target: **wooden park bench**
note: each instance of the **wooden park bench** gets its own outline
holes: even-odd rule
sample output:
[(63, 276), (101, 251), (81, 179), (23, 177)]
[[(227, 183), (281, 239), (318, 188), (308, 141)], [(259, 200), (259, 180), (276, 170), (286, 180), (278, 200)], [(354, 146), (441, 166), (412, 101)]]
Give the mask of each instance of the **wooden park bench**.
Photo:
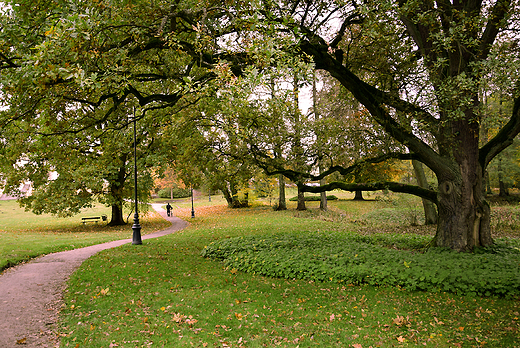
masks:
[(82, 217), (81, 219), (83, 224), (87, 223), (88, 222), (94, 222), (97, 224), (99, 220), (106, 221), (107, 221), (107, 216), (105, 215), (101, 215), (103, 216), (86, 217)]

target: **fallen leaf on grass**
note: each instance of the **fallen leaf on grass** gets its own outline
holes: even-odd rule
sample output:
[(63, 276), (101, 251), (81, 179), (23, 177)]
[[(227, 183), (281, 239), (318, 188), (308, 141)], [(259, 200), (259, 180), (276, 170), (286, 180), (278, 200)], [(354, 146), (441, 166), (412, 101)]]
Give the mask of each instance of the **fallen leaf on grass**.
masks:
[(398, 338), (397, 336), (397, 341), (401, 343), (404, 343), (405, 342), (405, 338), (401, 336), (399, 336)]
[(352, 344), (352, 347), (355, 348), (362, 348), (362, 345), (360, 344)]
[(394, 324), (399, 325), (397, 326), (401, 326), (404, 322), (404, 317), (398, 315), (397, 317), (392, 320)]
[(183, 315), (179, 313), (175, 313), (173, 316), (172, 320), (178, 323), (181, 323), (186, 317)]
[(434, 318), (434, 319), (438, 325), (444, 325), (444, 322), (443, 322), (437, 319), (439, 318), (435, 317)]

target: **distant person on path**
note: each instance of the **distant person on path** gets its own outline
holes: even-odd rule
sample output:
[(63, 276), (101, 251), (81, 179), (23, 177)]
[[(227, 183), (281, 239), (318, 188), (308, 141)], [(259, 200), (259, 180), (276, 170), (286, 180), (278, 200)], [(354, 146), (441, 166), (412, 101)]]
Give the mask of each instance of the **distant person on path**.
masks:
[(170, 203), (168, 203), (166, 207), (167, 215), (169, 218), (171, 215), (172, 205), (171, 207)]

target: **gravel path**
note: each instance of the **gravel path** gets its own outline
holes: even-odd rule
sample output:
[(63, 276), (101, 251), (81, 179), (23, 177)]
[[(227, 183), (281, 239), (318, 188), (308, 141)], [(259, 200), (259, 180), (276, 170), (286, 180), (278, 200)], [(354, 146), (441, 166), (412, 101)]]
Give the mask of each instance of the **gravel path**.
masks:
[[(68, 278), (86, 259), (100, 251), (130, 243), (132, 239), (125, 239), (73, 250), (51, 254), (37, 258), (29, 262), (9, 269), (0, 275), (0, 348), (23, 347), (57, 347), (59, 343), (54, 330), (58, 317), (58, 313), (62, 303), (62, 294), (65, 289)], [(164, 230), (151, 234), (142, 236), (143, 240), (160, 237), (182, 229), (187, 226), (187, 222), (175, 217), (168, 217), (159, 203), (152, 206), (167, 220), (172, 222), (172, 226)]]

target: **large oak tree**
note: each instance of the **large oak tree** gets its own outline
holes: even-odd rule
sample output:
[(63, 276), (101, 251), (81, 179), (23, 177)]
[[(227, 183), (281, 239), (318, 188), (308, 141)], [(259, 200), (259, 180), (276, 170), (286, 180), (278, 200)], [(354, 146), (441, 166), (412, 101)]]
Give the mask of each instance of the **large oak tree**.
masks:
[[(494, 137), (481, 147), (479, 140), (481, 120), (479, 86), (501, 59), (493, 50), (495, 43), (507, 36), (508, 30), (518, 26), (519, 7), (517, 1), (503, 0), (491, 1), (461, 0), (455, 1), (400, 0), (396, 1), (337, 2), (333, 1), (289, 1), (285, 3), (269, 2), (262, 12), (271, 25), (293, 37), (296, 54), (311, 58), (317, 69), (325, 70), (336, 79), (366, 108), (372, 119), (383, 127), (388, 134), (408, 148), (408, 154), (386, 154), (397, 157), (417, 159), (429, 167), (437, 177), (438, 187), (437, 191), (423, 190), (395, 183), (356, 186), (365, 190), (386, 187), (393, 190), (414, 193), (437, 203), (439, 215), (435, 244), (461, 251), (469, 250), (476, 246), (492, 244), (490, 225), (490, 209), (483, 194), (483, 178), (486, 167), (494, 157), (510, 145), (520, 130), (520, 100), (517, 81), (509, 80), (509, 97), (514, 99), (514, 107), (509, 120)], [(379, 67), (383, 60), (399, 87), (399, 94), (384, 85), (370, 82), (359, 73), (363, 68), (363, 62), (359, 62), (360, 45), (367, 47), (363, 56), (367, 70), (376, 59)], [(332, 182), (324, 189), (341, 188), (352, 190), (355, 186)], [(518, 50), (513, 47), (508, 53), (508, 59), (518, 65)], [(384, 54), (372, 55), (380, 43), (387, 48)], [(324, 188), (309, 188), (310, 192)], [(308, 176), (316, 180), (322, 176)]]

